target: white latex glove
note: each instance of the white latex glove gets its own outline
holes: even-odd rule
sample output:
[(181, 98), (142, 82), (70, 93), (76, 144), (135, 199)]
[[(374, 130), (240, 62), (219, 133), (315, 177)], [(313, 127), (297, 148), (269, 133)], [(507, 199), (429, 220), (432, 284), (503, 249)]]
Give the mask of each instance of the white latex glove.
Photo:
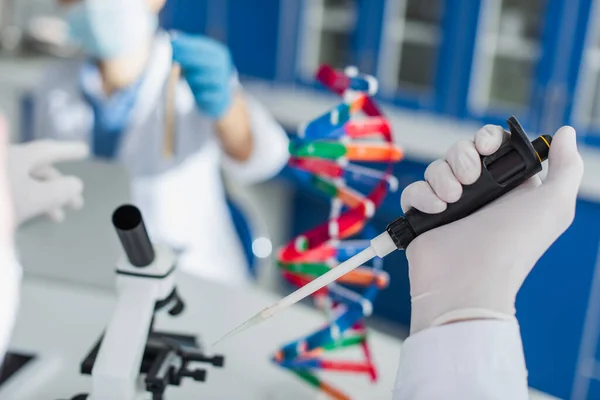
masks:
[[(548, 175), (543, 183), (537, 176), (468, 217), (425, 233), (416, 238), (407, 248), (412, 301), (411, 334), (432, 326), (464, 320), (479, 319), (513, 319), (515, 315), (515, 301), (517, 293), (534, 265), (547, 249), (572, 223), (575, 211), (576, 197), (583, 173), (583, 162), (577, 150), (575, 131), (570, 127), (563, 127), (554, 136), (549, 153)], [(508, 134), (499, 126), (486, 125), (477, 133), (474, 141), (460, 141), (449, 149), (444, 160), (433, 161), (425, 172), (425, 181), (414, 182), (402, 192), (401, 206), (405, 212), (412, 207), (427, 213), (439, 213), (446, 209), (448, 203), (456, 202), (462, 195), (462, 186), (474, 183), (481, 173), (480, 155), (494, 154)]]
[(63, 221), (65, 216), (63, 208), (67, 206), (76, 209), (83, 207), (83, 183), (79, 178), (72, 176), (64, 176), (51, 165), (55, 163), (79, 160), (88, 156), (89, 151), (87, 145), (81, 142), (66, 142), (47, 140), (40, 140), (23, 144), (17, 144), (10, 146), (8, 154), (8, 171), (16, 212), (16, 221), (18, 225), (32, 218), (45, 214), (57, 222)]

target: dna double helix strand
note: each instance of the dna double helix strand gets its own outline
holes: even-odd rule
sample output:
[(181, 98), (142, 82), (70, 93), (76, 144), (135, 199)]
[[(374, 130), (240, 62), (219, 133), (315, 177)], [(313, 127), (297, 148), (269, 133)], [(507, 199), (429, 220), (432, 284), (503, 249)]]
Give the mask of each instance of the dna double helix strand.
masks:
[[(369, 246), (369, 240), (356, 238), (370, 228), (367, 224), (388, 193), (397, 190), (398, 182), (392, 174), (393, 164), (402, 158), (402, 151), (393, 144), (390, 125), (371, 97), (378, 91), (375, 77), (359, 74), (357, 69), (352, 67), (340, 72), (328, 66), (321, 66), (316, 77), (325, 87), (342, 96), (342, 102), (331, 110), (301, 127), (290, 145), (290, 166), (309, 176), (313, 185), (332, 199), (328, 221), (296, 237), (280, 251), (278, 261), (283, 277), (294, 286), (302, 286)], [(368, 375), (373, 382), (377, 379), (377, 372), (371, 356), (364, 319), (371, 314), (377, 293), (388, 286), (389, 276), (382, 268), (382, 260), (376, 257), (370, 264), (358, 268), (313, 295), (316, 306), (325, 313), (326, 324), (315, 332), (286, 344), (273, 357), (274, 362), (334, 399), (350, 399), (345, 393), (329, 384), (317, 375), (318, 371), (334, 371)], [(359, 345), (363, 356), (361, 361), (327, 360), (326, 353)], [(370, 163), (384, 164), (383, 170), (363, 165)]]

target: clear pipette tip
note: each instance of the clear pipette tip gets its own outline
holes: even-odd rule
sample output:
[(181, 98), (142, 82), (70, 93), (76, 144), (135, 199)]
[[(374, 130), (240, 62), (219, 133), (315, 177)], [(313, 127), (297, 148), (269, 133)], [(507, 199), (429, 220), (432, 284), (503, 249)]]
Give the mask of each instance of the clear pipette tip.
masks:
[[(321, 288), (326, 286), (342, 276), (363, 264), (371, 259), (377, 254), (374, 249), (370, 246), (355, 255), (338, 266), (325, 273), (274, 304), (264, 309), (239, 326), (216, 341), (211, 347), (213, 347), (225, 339), (259, 324), (272, 316), (279, 311), (284, 309), (298, 302)], [(390, 238), (389, 240), (384, 240), (387, 254), (395, 249), (393, 243)], [(370, 243), (376, 244), (378, 248), (381, 247), (381, 237), (390, 237), (386, 233), (379, 236)]]
[(270, 307), (264, 309), (234, 329), (215, 341), (210, 347), (215, 347), (219, 343), (225, 340), (226, 338), (231, 337), (250, 328), (255, 325), (260, 323), (274, 315)]

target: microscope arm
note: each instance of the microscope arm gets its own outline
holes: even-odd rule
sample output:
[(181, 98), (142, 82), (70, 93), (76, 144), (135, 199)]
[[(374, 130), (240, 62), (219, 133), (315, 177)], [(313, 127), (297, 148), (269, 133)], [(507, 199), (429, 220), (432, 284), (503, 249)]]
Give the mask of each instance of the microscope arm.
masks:
[(141, 279), (119, 276), (119, 282), (120, 286), (118, 300), (115, 309), (103, 338), (96, 361), (93, 368), (92, 400), (128, 400), (135, 399), (140, 390), (138, 377), (155, 306), (160, 289), (154, 279)]

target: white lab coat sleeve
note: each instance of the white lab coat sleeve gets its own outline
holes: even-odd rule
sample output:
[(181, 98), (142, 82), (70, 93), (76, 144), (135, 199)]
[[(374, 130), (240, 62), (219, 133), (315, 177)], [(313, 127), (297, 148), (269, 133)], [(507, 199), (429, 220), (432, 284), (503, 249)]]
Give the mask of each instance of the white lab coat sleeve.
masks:
[(478, 400), (499, 399), (524, 400), (528, 398), (527, 373), (518, 323), (513, 321), (482, 320), (456, 323), (427, 329), (407, 338), (402, 347), (393, 400), (434, 400), (438, 399), (451, 400)]
[(286, 164), (289, 157), (288, 146), (289, 140), (284, 130), (281, 126), (265, 108), (260, 102), (244, 91), (240, 84), (236, 84), (238, 90), (242, 91), (247, 108), (253, 140), (253, 149), (249, 158), (242, 162), (235, 160), (224, 154), (223, 167), (228, 176), (235, 180), (245, 183), (256, 183), (272, 178), (280, 172)]
[(0, 365), (7, 351), (9, 341), (15, 320), (19, 301), (20, 287), (22, 272), (21, 268), (17, 261), (13, 250), (9, 249), (0, 249)]

